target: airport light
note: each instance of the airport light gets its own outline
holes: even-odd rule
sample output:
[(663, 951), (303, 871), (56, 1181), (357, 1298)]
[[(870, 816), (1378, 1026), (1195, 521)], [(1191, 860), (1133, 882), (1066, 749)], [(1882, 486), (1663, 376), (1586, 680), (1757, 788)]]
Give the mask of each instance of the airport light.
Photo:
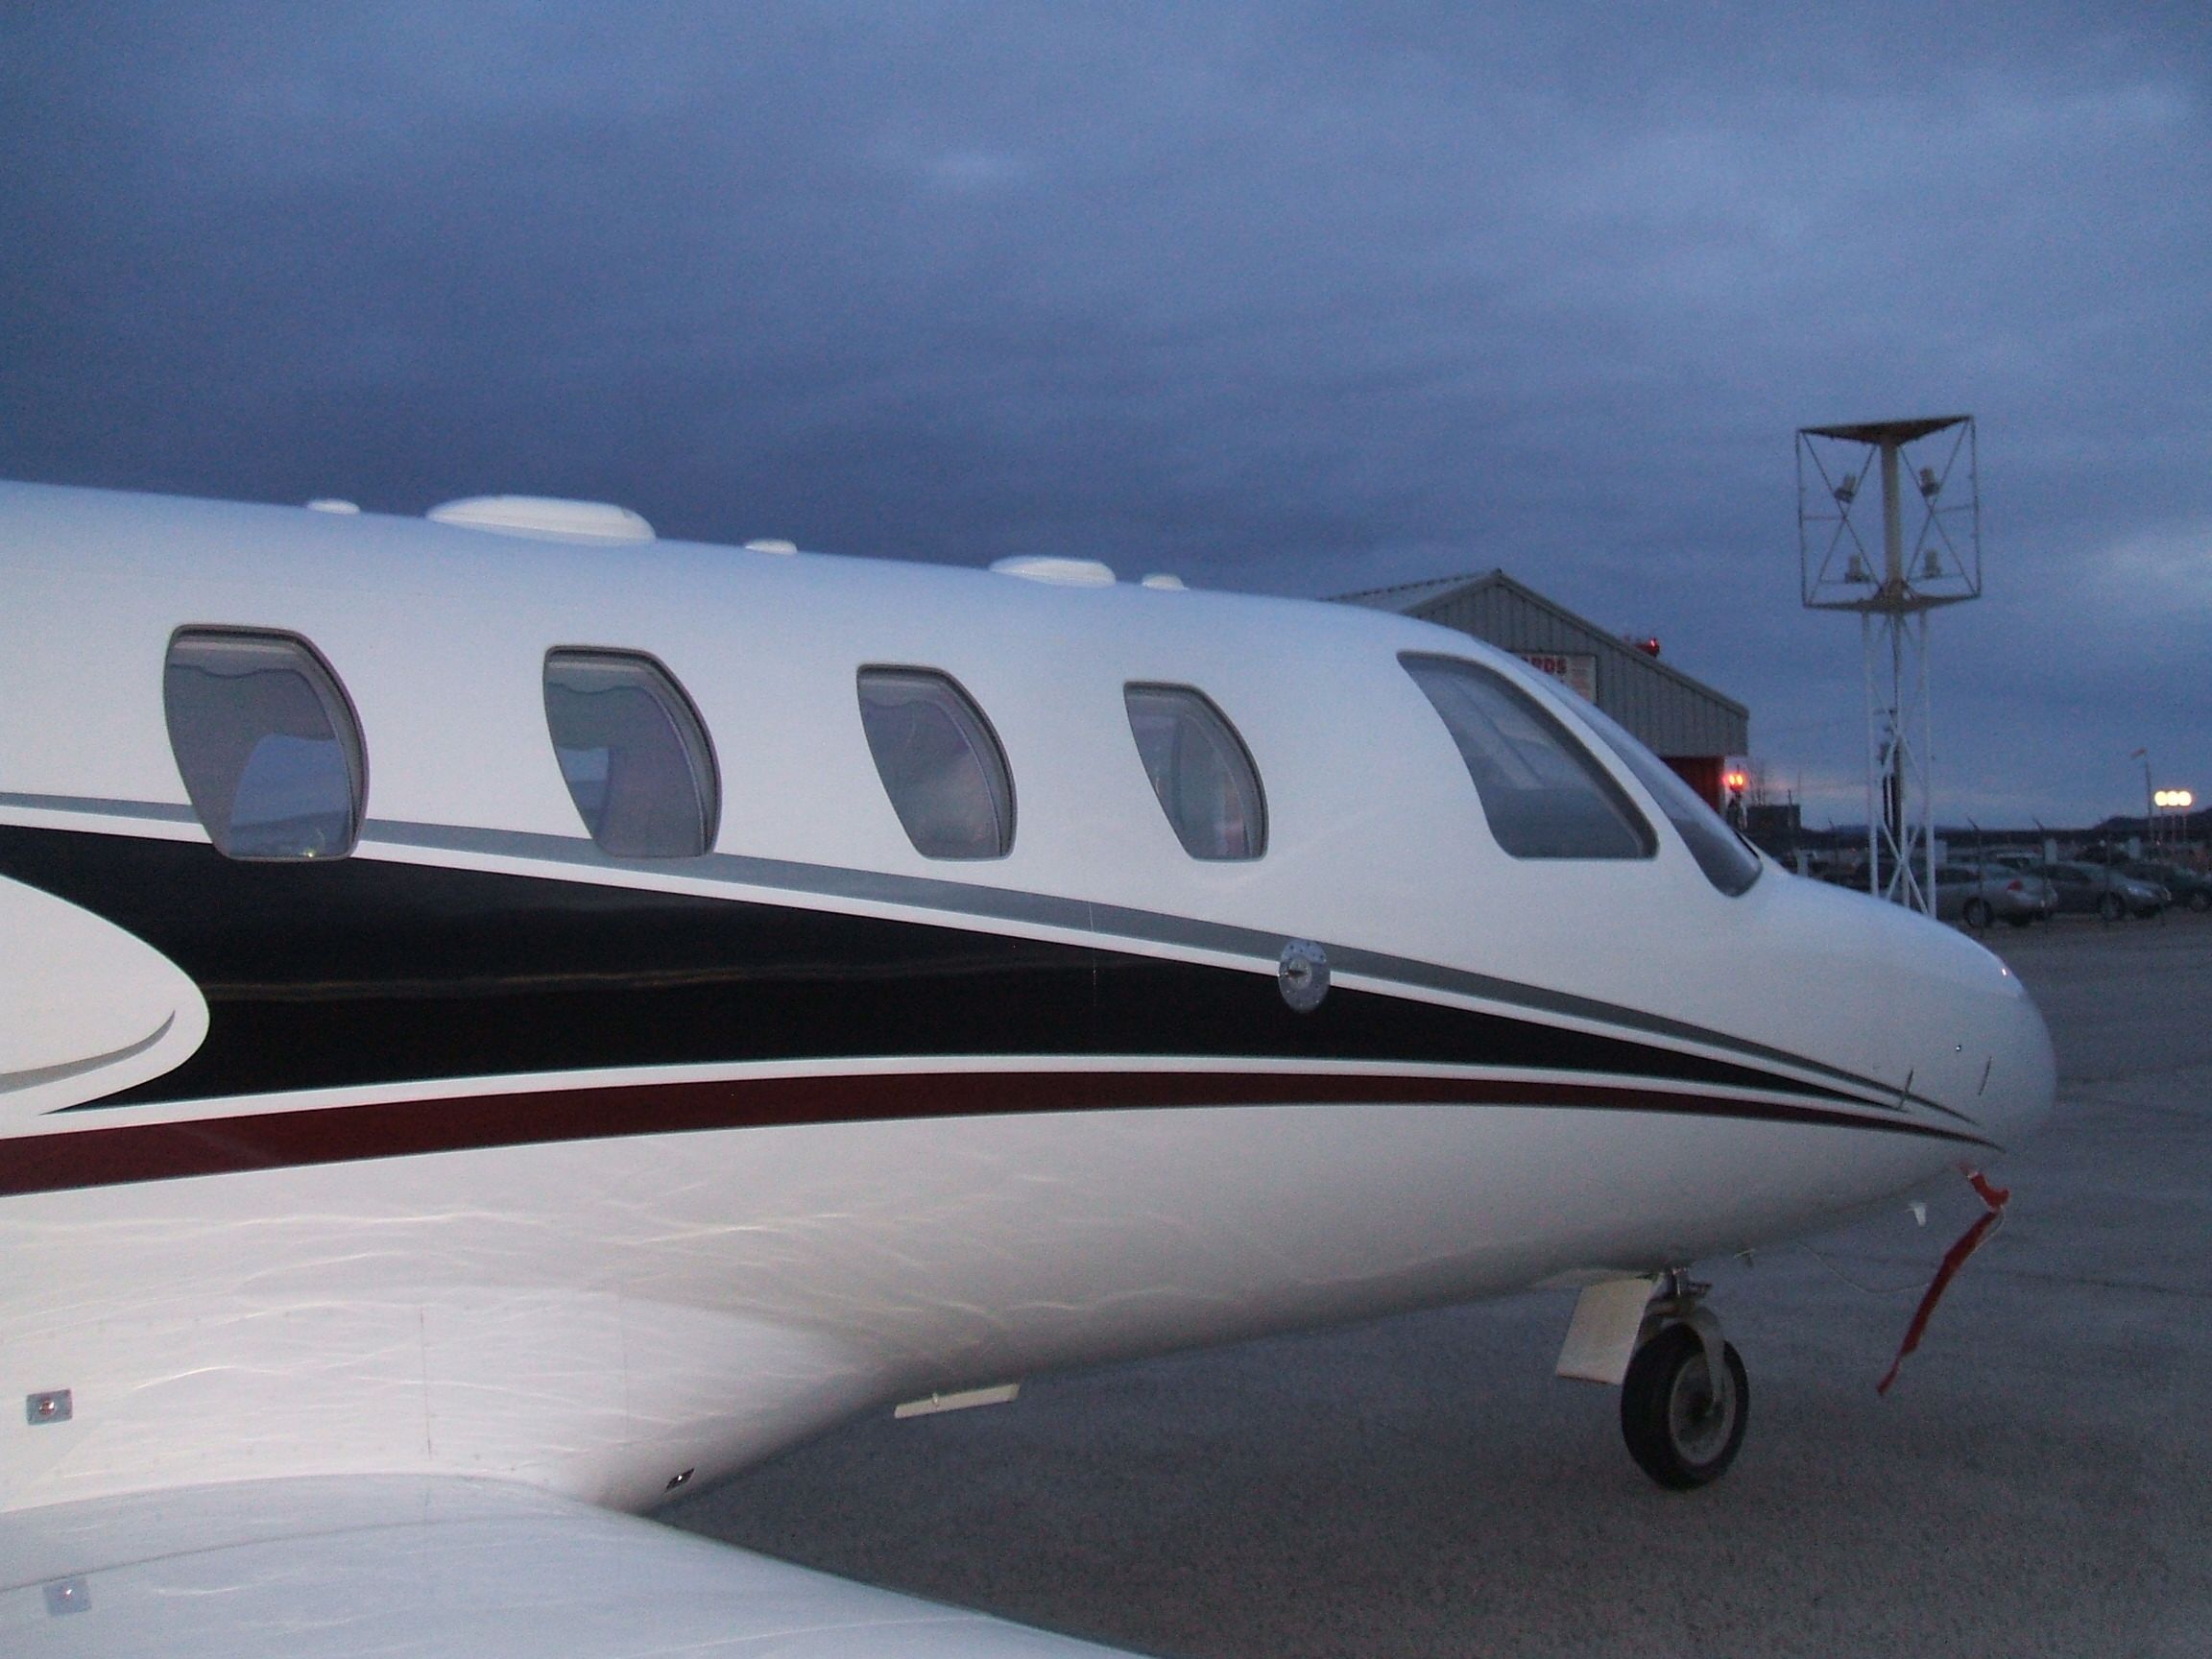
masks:
[(1935, 832), (1929, 628), (1932, 610), (1978, 598), (1982, 590), (1977, 444), (1973, 417), (1959, 415), (1800, 428), (1797, 434), (1801, 592), (1805, 607), (1860, 613), (1864, 685), (1867, 843), (1865, 860), (1870, 891), (1911, 908), (1935, 910)]
[(2146, 786), (2151, 807), (2151, 815), (2147, 825), (2149, 834), (2154, 845), (2161, 837), (2159, 814), (2168, 814), (2166, 838), (2178, 841), (2182, 830), (2176, 820), (2194, 805), (2194, 792), (2183, 788), (2155, 788), (2152, 786), (2148, 758), (2146, 755)]

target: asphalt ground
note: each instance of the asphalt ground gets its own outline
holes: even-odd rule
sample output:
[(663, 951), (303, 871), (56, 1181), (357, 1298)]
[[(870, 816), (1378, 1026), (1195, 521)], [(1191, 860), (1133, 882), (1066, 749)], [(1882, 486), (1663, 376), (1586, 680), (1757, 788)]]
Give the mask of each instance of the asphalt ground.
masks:
[(2061, 1111), (2037, 1139), (1992, 1172), (2014, 1195), (2006, 1223), (1957, 1281), (1888, 1398), (1875, 1393), (1928, 1273), (1980, 1207), (1963, 1186), (1936, 1194), (1925, 1228), (1902, 1211), (1804, 1247), (1704, 1265), (1716, 1308), (1750, 1368), (1754, 1411), (1743, 1453), (1723, 1481), (1695, 1495), (1662, 1493), (1632, 1467), (1617, 1432), (1617, 1392), (1551, 1376), (1572, 1297), (1543, 1294), (1032, 1382), (1013, 1405), (899, 1422), (885, 1414), (850, 1425), (663, 1513), (678, 1526), (831, 1572), (1153, 1653), (1172, 1655), (2212, 1655), (2212, 916), (2150, 923), (2073, 921), (1988, 937), (2038, 998), (2058, 1046)]

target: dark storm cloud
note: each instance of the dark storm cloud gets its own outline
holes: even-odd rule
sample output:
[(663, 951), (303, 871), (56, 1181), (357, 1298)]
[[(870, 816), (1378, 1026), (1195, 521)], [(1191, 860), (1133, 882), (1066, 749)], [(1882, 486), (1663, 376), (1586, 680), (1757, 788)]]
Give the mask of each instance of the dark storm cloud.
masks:
[(1858, 647), (1842, 622), (1797, 612), (1792, 428), (1818, 421), (1971, 410), (1982, 416), (1990, 597), (1937, 625), (1948, 782), (1997, 815), (2086, 816), (2129, 805), (2126, 753), (2146, 741), (2212, 768), (2203, 734), (2212, 419), (2203, 386), (2212, 132), (2202, 9), (2137, 10), (2119, 22), (2061, 10), (1594, 8), (1367, 6), (81, 8), (0, 22), (0, 474), (278, 499), (341, 493), (396, 512), (493, 489), (619, 498), (673, 535), (788, 534), (812, 546), (974, 562), (1018, 549), (1078, 553), (1221, 585), (1320, 593), (1502, 564), (1605, 623), (1663, 633), (1671, 658), (1754, 705), (1754, 741), (1785, 781), (1856, 771)]

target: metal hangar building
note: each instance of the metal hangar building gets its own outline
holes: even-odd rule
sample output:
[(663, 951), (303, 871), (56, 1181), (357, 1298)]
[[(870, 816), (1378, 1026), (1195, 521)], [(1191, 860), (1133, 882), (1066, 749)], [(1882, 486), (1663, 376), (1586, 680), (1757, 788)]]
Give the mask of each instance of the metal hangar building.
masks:
[(1582, 618), (1497, 569), (1341, 595), (1339, 601), (1396, 613), (1446, 626), (1514, 654), (1590, 700), (1656, 753), (1719, 809), (1726, 805), (1724, 779), (1731, 759), (1748, 755), (1748, 709), (1657, 659), (1655, 642), (1627, 640)]

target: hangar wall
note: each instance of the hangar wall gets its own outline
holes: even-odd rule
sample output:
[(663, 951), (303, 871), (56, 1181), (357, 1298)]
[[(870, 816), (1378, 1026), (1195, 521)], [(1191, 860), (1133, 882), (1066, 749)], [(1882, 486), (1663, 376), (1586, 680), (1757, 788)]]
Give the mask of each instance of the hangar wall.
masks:
[(1748, 712), (1745, 707), (1529, 589), (1499, 569), (1342, 595), (1340, 601), (1398, 613), (1449, 627), (1523, 657), (1585, 695), (1668, 762), (1718, 808), (1726, 803), (1722, 778), (1727, 758), (1748, 754)]

